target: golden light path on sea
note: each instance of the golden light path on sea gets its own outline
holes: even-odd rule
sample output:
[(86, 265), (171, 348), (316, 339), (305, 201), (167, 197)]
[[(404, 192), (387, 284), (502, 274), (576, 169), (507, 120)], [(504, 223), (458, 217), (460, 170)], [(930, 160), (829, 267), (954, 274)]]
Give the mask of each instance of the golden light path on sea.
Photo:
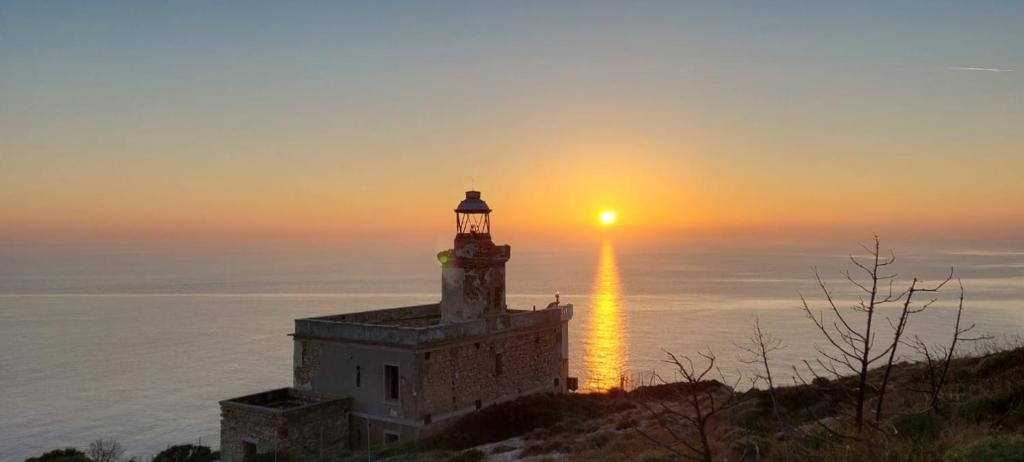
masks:
[(621, 287), (614, 246), (610, 241), (604, 241), (601, 246), (596, 274), (592, 290), (591, 305), (589, 309), (585, 343), (586, 350), (585, 354), (586, 380), (582, 387), (586, 390), (605, 390), (622, 385), (619, 378), (623, 376), (627, 354), (624, 340), (627, 336), (626, 328), (622, 321), (621, 302)]

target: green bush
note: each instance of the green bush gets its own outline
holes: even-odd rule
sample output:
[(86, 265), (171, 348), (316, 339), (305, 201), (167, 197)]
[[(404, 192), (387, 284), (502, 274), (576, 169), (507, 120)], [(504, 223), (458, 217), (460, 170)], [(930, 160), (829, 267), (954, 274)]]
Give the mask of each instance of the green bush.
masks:
[(472, 449), (461, 452), (446, 459), (446, 462), (480, 462), (486, 460), (486, 454), (478, 449)]
[(947, 453), (943, 460), (947, 462), (1024, 462), (1024, 436), (999, 435), (980, 440), (954, 448)]
[(594, 433), (587, 437), (584, 443), (586, 448), (596, 449), (600, 449), (607, 445), (612, 439), (612, 435), (608, 432), (602, 432)]
[(773, 423), (773, 417), (770, 400), (758, 398), (737, 407), (732, 416), (734, 424), (740, 427), (750, 430), (761, 431), (765, 431), (771, 428)]
[(832, 435), (824, 430), (815, 429), (804, 434), (799, 438), (802, 447), (812, 450), (821, 450), (835, 443), (836, 438)]
[(741, 460), (764, 460), (769, 452), (772, 444), (771, 440), (767, 437), (755, 434), (745, 434), (737, 437), (733, 444), (733, 449), (738, 455), (742, 455)]
[(461, 449), (499, 441), (522, 435), (539, 428), (551, 428), (557, 425), (560, 430), (576, 432), (585, 421), (627, 408), (631, 404), (600, 394), (535, 394), (491, 406), (465, 416), (442, 436), (443, 444), (455, 449)]
[(1004, 427), (1014, 428), (1024, 426), (1024, 406), (1017, 406), (1002, 418), (1001, 423)]
[(572, 447), (571, 442), (559, 437), (553, 437), (545, 441), (542, 441), (528, 445), (523, 449), (519, 455), (521, 457), (554, 453), (567, 453), (571, 451)]
[(1020, 407), (1024, 400), (1024, 387), (1020, 387), (1009, 391), (1001, 393), (982, 395), (962, 402), (957, 405), (954, 412), (956, 416), (967, 420), (976, 421), (988, 418), (1005, 416), (1012, 411)]
[(638, 462), (670, 462), (676, 460), (676, 456), (669, 452), (661, 450), (651, 450), (638, 455), (635, 460)]
[[(810, 386), (806, 385), (801, 385), (789, 387), (780, 387), (775, 390), (775, 395), (779, 408), (785, 410), (798, 410), (802, 413), (813, 416), (818, 419), (828, 417), (835, 416), (840, 406), (846, 398), (848, 392), (844, 388), (843, 384), (839, 382), (817, 381), (823, 385)], [(770, 404), (770, 397), (765, 394), (764, 400)]]
[(493, 447), (490, 452), (492, 454), (499, 454), (509, 452), (518, 449), (514, 446), (504, 444), (500, 444)]
[(910, 414), (897, 417), (893, 422), (896, 431), (899, 436), (907, 439), (916, 440), (921, 440), (935, 438), (940, 434), (945, 425), (945, 421), (939, 416), (930, 412), (924, 412), (922, 413)]
[(1013, 350), (997, 352), (981, 358), (977, 362), (970, 372), (976, 377), (990, 377), (1001, 373), (1009, 369), (1016, 367), (1020, 367), (1024, 362), (1024, 349)]
[(630, 417), (626, 417), (618, 421), (614, 426), (614, 430), (626, 430), (634, 428), (638, 426), (638, 422), (634, 419)]
[(67, 448), (48, 451), (40, 456), (26, 459), (26, 462), (93, 462), (92, 460), (79, 450), (74, 448)]
[(189, 444), (179, 445), (170, 447), (158, 453), (151, 462), (208, 462), (216, 460), (213, 453), (209, 447)]

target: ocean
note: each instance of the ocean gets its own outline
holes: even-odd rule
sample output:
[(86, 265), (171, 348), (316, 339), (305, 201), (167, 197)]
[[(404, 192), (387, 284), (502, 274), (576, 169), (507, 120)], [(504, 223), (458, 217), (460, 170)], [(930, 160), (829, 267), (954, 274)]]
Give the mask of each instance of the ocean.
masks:
[[(191, 443), (219, 446), (219, 400), (291, 384), (291, 334), (295, 318), (437, 302), (441, 286), (435, 248), (410, 244), (355, 249), (251, 246), (160, 248), (60, 246), (0, 249), (0, 461), (19, 461), (49, 449), (68, 446), (84, 447), (97, 438), (114, 438), (127, 448), (127, 454), (147, 458), (169, 445)], [(507, 273), (509, 307), (521, 309), (546, 306), (558, 291), (563, 303), (573, 303), (575, 316), (570, 325), (571, 372), (585, 389), (638, 385), (658, 374), (671, 379), (673, 370), (664, 363), (666, 351), (685, 356), (712, 350), (727, 378), (749, 386), (750, 371), (737, 358), (738, 347), (750, 336), (755, 318), (787, 346), (772, 358), (777, 382), (791, 382), (792, 370), (825, 342), (798, 307), (801, 292), (815, 308), (825, 308), (810, 267), (816, 266), (844, 304), (853, 301), (840, 269), (850, 268), (848, 252), (863, 253), (854, 242), (835, 245), (707, 245), (637, 246), (611, 240), (569, 248), (514, 246)], [(905, 283), (915, 276), (930, 282), (942, 280), (953, 265), (966, 290), (965, 319), (994, 342), (1015, 343), (1024, 329), (1024, 245), (937, 245), (898, 249), (895, 268)], [(908, 334), (936, 344), (948, 340), (959, 288), (953, 280), (930, 309), (912, 318)], [(880, 342), (892, 329), (882, 320)], [(893, 317), (894, 308), (881, 311)], [(980, 346), (964, 345), (964, 352)]]

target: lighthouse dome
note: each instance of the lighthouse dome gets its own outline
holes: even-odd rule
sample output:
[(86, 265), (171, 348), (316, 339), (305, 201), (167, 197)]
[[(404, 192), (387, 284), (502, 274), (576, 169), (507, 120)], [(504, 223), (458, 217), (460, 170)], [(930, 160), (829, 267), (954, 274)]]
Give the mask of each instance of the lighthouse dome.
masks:
[(455, 211), (458, 213), (488, 213), (492, 211), (485, 202), (481, 198), (481, 193), (478, 191), (472, 190), (470, 191), (466, 191), (466, 195), (465, 199), (461, 201)]

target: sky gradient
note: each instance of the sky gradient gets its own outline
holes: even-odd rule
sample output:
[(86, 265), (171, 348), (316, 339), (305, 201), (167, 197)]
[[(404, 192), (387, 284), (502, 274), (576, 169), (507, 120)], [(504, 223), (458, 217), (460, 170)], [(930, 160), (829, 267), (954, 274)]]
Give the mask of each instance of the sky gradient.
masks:
[(607, 207), (619, 213), (618, 232), (640, 235), (692, 235), (728, 232), (818, 234), (823, 230), (1012, 236), (1024, 223), (1024, 2), (859, 2), (826, 6), (820, 2), (566, 2), (333, 4), (76, 2), (0, 2), (0, 236), (6, 239), (114, 236), (386, 236), (418, 230), (434, 236), (452, 231), (451, 211), (466, 188), (479, 188), (495, 210), (495, 228), (521, 234), (597, 233), (596, 214)]

